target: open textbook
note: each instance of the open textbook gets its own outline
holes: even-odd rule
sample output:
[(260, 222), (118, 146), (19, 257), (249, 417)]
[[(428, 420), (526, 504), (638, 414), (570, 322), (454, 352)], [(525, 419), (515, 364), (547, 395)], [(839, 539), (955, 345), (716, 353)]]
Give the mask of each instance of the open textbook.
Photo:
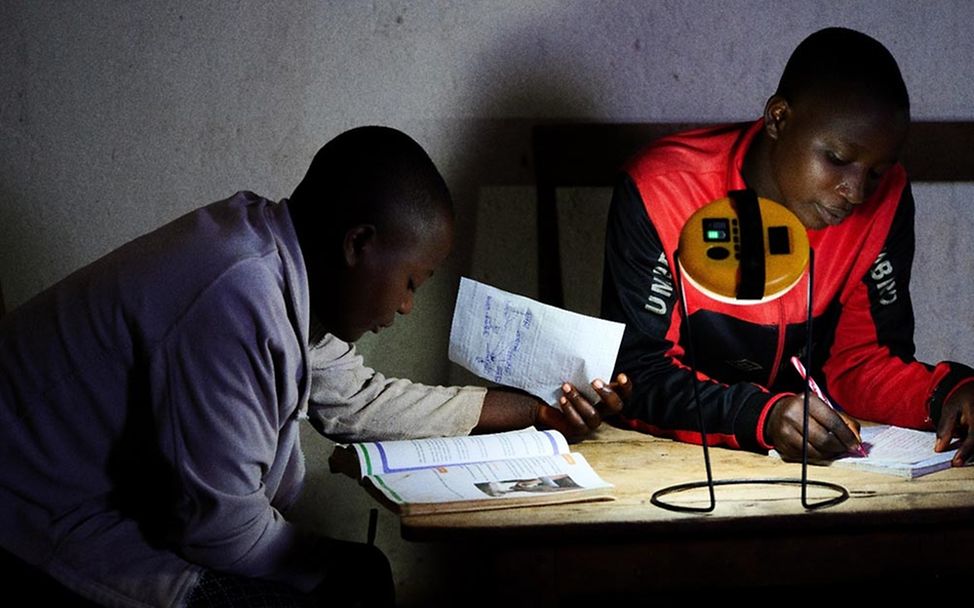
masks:
[(563, 382), (570, 382), (590, 400), (597, 401), (598, 397), (588, 384), (596, 377), (610, 383), (625, 325), (568, 311), (500, 290), (467, 278), (461, 279), (450, 335), (449, 359), (479, 376), (495, 383), (522, 389), (553, 405), (557, 403)]
[(934, 451), (936, 435), (931, 431), (922, 431), (886, 425), (862, 426), (861, 437), (867, 456), (848, 455), (834, 460), (835, 465), (913, 478), (949, 468), (955, 450), (939, 453)]
[(469, 436), (360, 443), (337, 446), (329, 461), (331, 470), (357, 478), (370, 493), (393, 511), (403, 515), (474, 510), (594, 500), (613, 500), (609, 490), (614, 487), (599, 477), (581, 454), (571, 452), (563, 435), (555, 430), (527, 430)]

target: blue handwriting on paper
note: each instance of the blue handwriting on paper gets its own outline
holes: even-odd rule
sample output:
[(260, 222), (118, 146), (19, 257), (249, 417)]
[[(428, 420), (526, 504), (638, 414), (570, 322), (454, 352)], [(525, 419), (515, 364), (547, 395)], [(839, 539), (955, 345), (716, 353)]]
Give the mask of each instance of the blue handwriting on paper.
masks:
[(483, 368), (484, 376), (498, 383), (504, 383), (506, 378), (512, 373), (516, 356), (522, 344), (523, 333), (533, 327), (533, 313), (529, 310), (518, 309), (509, 302), (504, 302), (500, 305), (495, 303), (493, 297), (486, 296), (483, 326), (483, 336), (485, 340), (485, 354), (476, 358), (476, 362)]

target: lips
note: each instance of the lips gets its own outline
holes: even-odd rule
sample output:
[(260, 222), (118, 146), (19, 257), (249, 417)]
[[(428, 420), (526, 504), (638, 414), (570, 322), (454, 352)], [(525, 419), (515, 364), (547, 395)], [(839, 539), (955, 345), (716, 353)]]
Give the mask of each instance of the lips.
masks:
[(850, 208), (834, 207), (827, 206), (816, 202), (815, 207), (823, 221), (830, 226), (835, 226), (842, 222), (852, 211)]

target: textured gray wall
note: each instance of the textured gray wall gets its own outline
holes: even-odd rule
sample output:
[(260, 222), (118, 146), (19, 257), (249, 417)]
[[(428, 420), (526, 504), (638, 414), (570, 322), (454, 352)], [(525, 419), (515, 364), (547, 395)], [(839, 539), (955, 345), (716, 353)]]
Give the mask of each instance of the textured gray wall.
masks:
[[(445, 346), (457, 274), (469, 273), (530, 296), (535, 286), (529, 127), (539, 120), (671, 121), (736, 120), (757, 117), (792, 47), (805, 35), (828, 24), (860, 28), (885, 42), (899, 60), (912, 95), (915, 118), (974, 120), (974, 36), (969, 35), (974, 6), (967, 2), (682, 2), (499, 1), (485, 2), (140, 2), (5, 0), (0, 9), (0, 277), (9, 308), (114, 247), (186, 211), (246, 188), (276, 199), (289, 194), (316, 148), (343, 129), (376, 122), (404, 129), (424, 144), (443, 170), (458, 200), (461, 234), (452, 260), (420, 294), (416, 314), (382, 335), (363, 340), (362, 350), (377, 368), (429, 382), (459, 381), (466, 376), (446, 363)], [(920, 251), (915, 289), (921, 354), (974, 360), (971, 275), (974, 246), (970, 186), (917, 187)], [(322, 529), (349, 539), (364, 536), (366, 502), (351, 484), (332, 478), (322, 467), (331, 445), (310, 433), (305, 436), (313, 483), (301, 513)], [(405, 598), (419, 598), (443, 554), (398, 541), (393, 519), (384, 515), (380, 542), (393, 556)], [(586, 200), (604, 200), (605, 192), (568, 193), (565, 219), (588, 224)], [(590, 308), (597, 278), (578, 280), (570, 304)], [(601, 237), (597, 227), (575, 237), (597, 243)]]

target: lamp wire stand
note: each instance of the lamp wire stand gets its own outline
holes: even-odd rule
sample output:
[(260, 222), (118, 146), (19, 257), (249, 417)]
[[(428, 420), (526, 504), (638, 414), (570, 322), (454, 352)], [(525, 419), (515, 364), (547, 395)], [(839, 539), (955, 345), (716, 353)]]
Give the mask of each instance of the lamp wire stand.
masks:
[[(849, 497), (847, 489), (838, 484), (808, 479), (808, 440), (810, 385), (811, 374), (806, 372), (803, 401), (802, 470), (800, 478), (753, 478), (714, 480), (713, 476), (706, 430), (699, 394), (696, 361), (682, 271), (679, 262), (679, 250), (673, 254), (683, 322), (687, 338), (686, 352), (690, 366), (690, 381), (699, 425), (707, 480), (672, 485), (657, 490), (651, 497), (651, 504), (671, 511), (684, 512), (711, 513), (716, 509), (715, 487), (729, 485), (778, 485), (801, 486), (801, 504), (807, 510), (814, 510), (839, 504)], [(805, 369), (811, 371), (812, 329), (812, 297), (814, 262), (814, 251), (810, 247), (809, 254), (806, 332)], [(662, 500), (663, 496), (685, 492), (705, 487), (709, 490), (709, 504), (705, 506), (680, 505)], [(837, 496), (810, 503), (807, 494), (808, 485), (834, 490)]]

